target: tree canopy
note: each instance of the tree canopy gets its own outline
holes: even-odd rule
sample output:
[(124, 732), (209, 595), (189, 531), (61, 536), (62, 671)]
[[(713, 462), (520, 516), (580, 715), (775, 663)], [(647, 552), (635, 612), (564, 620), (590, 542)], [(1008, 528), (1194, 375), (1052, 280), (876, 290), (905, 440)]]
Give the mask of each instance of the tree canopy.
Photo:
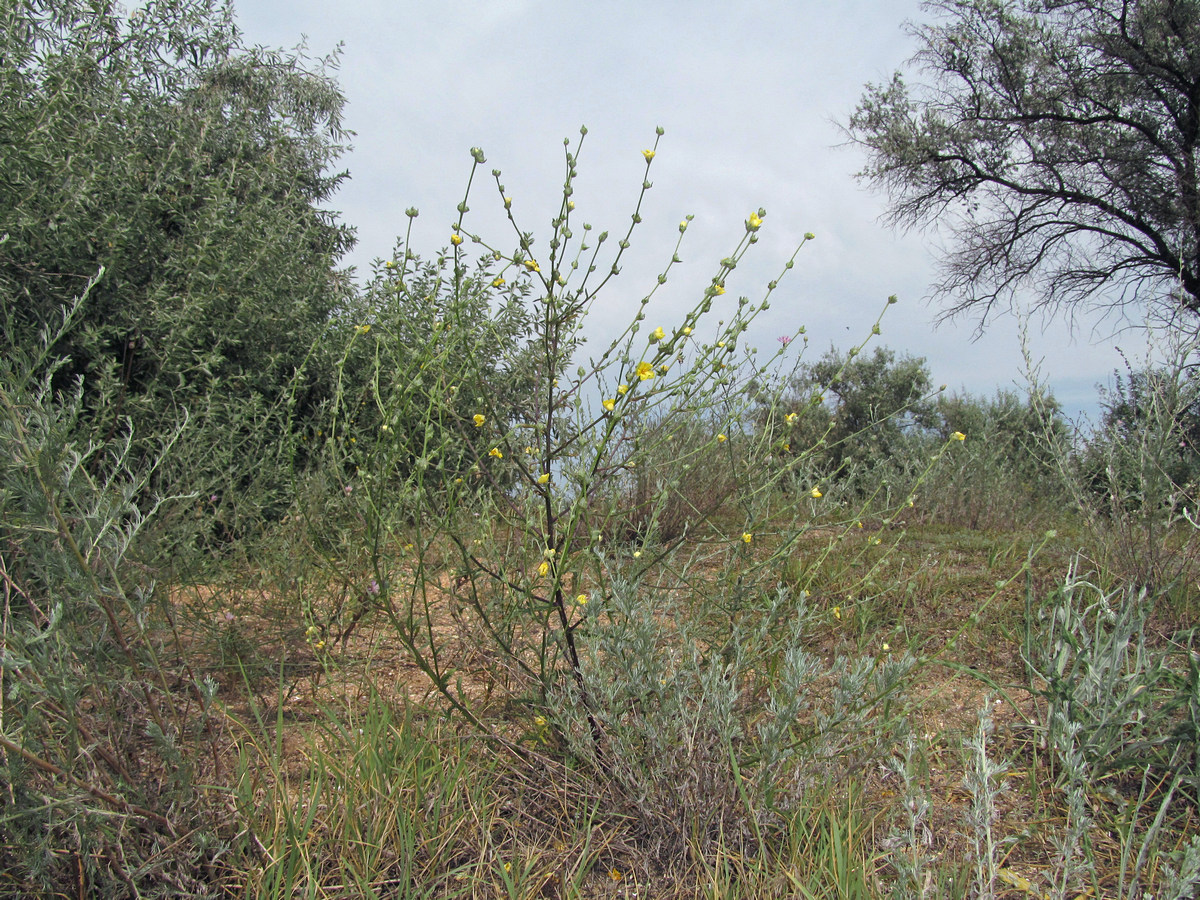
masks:
[(231, 492), (249, 462), (261, 470), (266, 437), (278, 446), (286, 398), (306, 395), (291, 384), (352, 287), (335, 265), (354, 239), (325, 206), (345, 175), (332, 168), (343, 149), (342, 96), (325, 62), (244, 45), (227, 4), (216, 0), (154, 0), (128, 16), (111, 0), (50, 0), (36, 3), (5, 3), (0, 15), (0, 352), (29, 347), (61, 325), (63, 310), (97, 277), (69, 330), (50, 351), (59, 362), (55, 386), (82, 383), (92, 435), (101, 440), (129, 428), (148, 447), (188, 416), (195, 431), (185, 447), (196, 452), (182, 463), (203, 495)]
[(932, 23), (909, 27), (920, 48), (912, 61), (920, 83), (912, 88), (901, 73), (884, 85), (869, 85), (846, 128), (852, 140), (867, 151), (868, 163), (859, 176), (889, 194), (889, 222), (902, 227), (936, 227), (950, 235), (934, 295), (946, 302), (947, 314), (978, 313), (981, 322), (1021, 291), (1032, 290), (1039, 306), (1071, 313), (1082, 305), (1129, 313), (1143, 305), (1194, 321), (1200, 312), (1200, 2), (1194, 0), (936, 0), (925, 5)]

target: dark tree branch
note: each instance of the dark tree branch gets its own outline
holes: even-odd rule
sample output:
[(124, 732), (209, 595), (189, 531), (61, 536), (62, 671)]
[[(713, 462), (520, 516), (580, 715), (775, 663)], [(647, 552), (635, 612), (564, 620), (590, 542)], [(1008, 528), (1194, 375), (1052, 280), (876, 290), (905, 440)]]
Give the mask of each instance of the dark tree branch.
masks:
[(1158, 305), (1195, 315), (1200, 307), (1200, 3), (1190, 0), (1067, 0), (998, 4), (985, 0), (937, 0), (926, 5), (938, 16), (934, 24), (912, 30), (922, 44), (914, 60), (925, 83), (912, 93), (899, 73), (887, 86), (869, 86), (847, 126), (848, 136), (867, 151), (868, 163), (859, 176), (889, 194), (888, 222), (903, 229), (937, 226), (952, 235), (935, 292), (947, 304), (947, 313), (980, 312), (982, 320), (1021, 291), (1032, 288), (1043, 307)]

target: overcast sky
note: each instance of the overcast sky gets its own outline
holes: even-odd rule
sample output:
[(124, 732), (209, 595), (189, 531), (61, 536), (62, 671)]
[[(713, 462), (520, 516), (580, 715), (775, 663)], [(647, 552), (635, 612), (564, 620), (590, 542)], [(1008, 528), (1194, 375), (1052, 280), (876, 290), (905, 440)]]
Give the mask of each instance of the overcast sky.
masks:
[[(666, 129), (649, 175), (652, 183), (622, 276), (611, 284), (603, 318), (627, 319), (669, 258), (682, 216), (695, 215), (677, 266), (649, 318), (669, 325), (689, 308), (743, 233), (745, 216), (761, 206), (768, 211), (760, 239), (727, 295), (757, 298), (807, 231), (815, 233), (750, 338), (766, 353), (776, 349), (775, 336), (806, 326), (813, 357), (834, 344), (844, 349), (864, 337), (889, 294), (901, 297), (884, 320), (880, 342), (899, 352), (927, 358), (935, 382), (985, 396), (1020, 383), (1022, 365), (1016, 318), (997, 318), (977, 341), (972, 318), (933, 327), (938, 309), (927, 304), (936, 234), (897, 235), (879, 222), (886, 201), (852, 177), (864, 160), (839, 131), (868, 82), (886, 80), (915, 50), (902, 23), (922, 15), (918, 0), (792, 0), (788, 2), (656, 2), (648, 0), (459, 0), (455, 3), (370, 0), (241, 0), (235, 9), (247, 42), (289, 48), (306, 39), (310, 55), (322, 57), (342, 45), (337, 78), (348, 99), (345, 117), (355, 149), (343, 159), (352, 176), (332, 204), (358, 232), (358, 246), (347, 261), (362, 271), (389, 252), (406, 225), (405, 208), (418, 207), (413, 246), (426, 255), (446, 245), (471, 166), (470, 147), (480, 146), (488, 156), (484, 175), (498, 167), (523, 228), (547, 238), (564, 176), (563, 140), (587, 126), (574, 199), (580, 216), (600, 230), (625, 231), (644, 174), (643, 149), (653, 144), (656, 125)], [(1083, 320), (1072, 333), (1064, 323), (1038, 319), (1029, 322), (1031, 346), (1056, 394), (1070, 412), (1095, 408), (1096, 388), (1120, 363), (1114, 343), (1136, 352), (1136, 340)], [(489, 179), (473, 188), (467, 228), (492, 234), (498, 202)]]

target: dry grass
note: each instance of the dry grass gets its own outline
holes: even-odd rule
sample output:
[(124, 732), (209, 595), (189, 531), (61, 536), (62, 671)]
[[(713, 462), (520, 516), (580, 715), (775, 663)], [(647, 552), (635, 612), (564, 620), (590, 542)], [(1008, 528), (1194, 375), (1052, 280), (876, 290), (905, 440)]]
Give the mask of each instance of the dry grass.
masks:
[[(667, 855), (632, 798), (573, 758), (553, 728), (538, 724), (522, 678), (505, 670), (488, 650), (452, 573), (440, 573), (426, 580), (436, 639), (459, 692), (501, 741), (483, 740), (453, 716), (425, 673), (411, 661), (384, 617), (372, 613), (319, 651), (295, 624), (278, 621), (283, 605), (263, 592), (223, 592), (238, 618), (230, 625), (273, 638), (241, 645), (235, 664), (206, 650), (222, 684), (220, 698), (231, 719), (250, 726), (228, 751), (244, 755), (243, 777), (254, 783), (259, 866), (250, 881), (260, 890), (280, 888), (264, 878), (286, 833), (273, 809), (290, 804), (299, 810), (338, 761), (370, 751), (354, 738), (356, 721), (388, 718), (379, 739), (421, 755), (433, 746), (453, 774), (443, 788), (462, 799), (461, 819), (450, 834), (423, 834), (415, 845), (401, 845), (395, 823), (371, 834), (396, 846), (379, 849), (378, 872), (360, 872), (355, 886), (346, 880), (347, 826), (355, 811), (325, 802), (300, 839), (308, 867), (302, 881), (322, 896), (350, 896), (370, 885), (380, 896), (665, 897), (800, 895), (825, 878), (835, 856), (828, 837), (853, 826), (853, 839), (846, 848), (866, 875), (863, 896), (883, 896), (893, 875), (894, 835), (907, 785), (881, 763), (812, 785), (794, 817), (758, 843), (732, 833), (719, 840), (715, 855), (707, 843)], [(1050, 884), (1057, 865), (1054, 837), (1065, 825), (1064, 801), (1053, 785), (1053, 762), (1038, 737), (1038, 711), (1020, 654), (1026, 588), (1043, 592), (1062, 568), (1053, 546), (1024, 577), (997, 590), (996, 584), (1021, 566), (1031, 536), (917, 529), (879, 566), (872, 565), (869, 590), (859, 569), (826, 565), (806, 583), (815, 607), (824, 611), (810, 650), (828, 660), (911, 648), (924, 660), (902, 701), (920, 753), (913, 780), (931, 801), (922, 851), (943, 886), (960, 884), (973, 859), (966, 824), (974, 797), (964, 786), (964, 742), (985, 707), (995, 724), (990, 756), (1008, 761), (994, 824), (1002, 876), (995, 896), (1026, 896), (1025, 883)], [(1094, 856), (1102, 885), (1113, 881), (1120, 854), (1102, 823), (1119, 820), (1121, 801), (1137, 786), (1115, 780), (1096, 786)], [(1187, 816), (1169, 832), (1178, 844), (1194, 826)], [(789, 576), (805, 579), (801, 561)]]

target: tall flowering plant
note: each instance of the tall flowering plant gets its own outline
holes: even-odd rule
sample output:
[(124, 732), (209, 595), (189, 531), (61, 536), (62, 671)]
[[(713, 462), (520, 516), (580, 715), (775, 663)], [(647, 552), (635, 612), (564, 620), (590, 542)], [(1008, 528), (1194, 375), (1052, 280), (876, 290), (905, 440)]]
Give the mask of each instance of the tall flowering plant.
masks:
[[(818, 663), (797, 645), (810, 612), (804, 595), (780, 586), (785, 565), (805, 540), (865, 540), (854, 510), (840, 512), (809, 469), (810, 448), (791, 446), (789, 431), (797, 416), (780, 401), (803, 329), (760, 357), (748, 336), (811, 233), (753, 299), (737, 292), (738, 268), (766, 225), (763, 208), (749, 212), (732, 249), (690, 299), (667, 314), (657, 302), (670, 288), (693, 217), (682, 218), (670, 257), (619, 326), (605, 334), (589, 319), (619, 276), (639, 224), (659, 141), (641, 153), (646, 170), (630, 222), (619, 235), (595, 229), (577, 206), (575, 183), (585, 128), (565, 145), (562, 195), (544, 244), (521, 226), (519, 198), (511, 196), (498, 169), (490, 170), (496, 196), (511, 231), (506, 239), (476, 231), (469, 216), (472, 188), (488, 161), (476, 148), (468, 186), (432, 278), (409, 251), (415, 209), (402, 251), (383, 267), (398, 306), (432, 317), (422, 341), (406, 343), (407, 367), (398, 375), (381, 365), (367, 394), (386, 427), (397, 404), (420, 414), (404, 435), (379, 431), (354, 468), (371, 489), (353, 494), (372, 523), (374, 597), (409, 655), (451, 707), (515, 753), (555, 741), (644, 796), (666, 789), (677, 773), (696, 763), (684, 734), (708, 728), (718, 745), (746, 731), (735, 719), (739, 695), (778, 697), (745, 762), (764, 786), (772, 784), (805, 703), (797, 701)], [(900, 653), (849, 677), (840, 704), (860, 712), (892, 691), (908, 663)], [(488, 697), (528, 709), (525, 733), (489, 719)], [(737, 803), (731, 786), (742, 776), (734, 753), (719, 802)], [(496, 322), (518, 309), (521, 327), (499, 342)], [(484, 287), (490, 304), (465, 315), (465, 299)], [(355, 337), (385, 340), (386, 327)], [(849, 712), (828, 719), (839, 728), (851, 719)], [(406, 465), (396, 476), (400, 443)], [(647, 697), (659, 698), (650, 716)]]

